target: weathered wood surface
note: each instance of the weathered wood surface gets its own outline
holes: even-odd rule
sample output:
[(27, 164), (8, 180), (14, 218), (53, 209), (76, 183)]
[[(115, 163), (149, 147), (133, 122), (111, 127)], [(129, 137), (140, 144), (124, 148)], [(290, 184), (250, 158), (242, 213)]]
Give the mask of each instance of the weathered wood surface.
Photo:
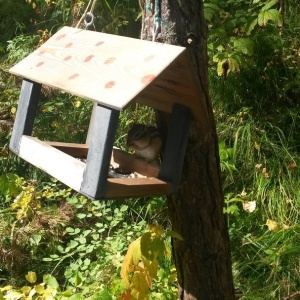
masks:
[(124, 194), (127, 197), (150, 196), (170, 194), (172, 190), (172, 185), (156, 178), (150, 177), (148, 178), (110, 178), (108, 179), (106, 195), (104, 196), (107, 198), (120, 198), (118, 197), (124, 198)]
[(76, 158), (86, 158), (89, 148), (90, 147), (86, 144), (70, 143), (60, 142), (50, 141), (46, 141), (47, 144), (69, 155)]
[(24, 135), (31, 135), (33, 128), (34, 120), (36, 113), (38, 102), (40, 97), (41, 85), (37, 83), (26, 80), (23, 80), (20, 96), (18, 108), (12, 134), (10, 141), (10, 149), (14, 152), (18, 154), (19, 150), (21, 137)]
[(114, 148), (113, 151), (111, 161), (112, 164), (116, 163), (118, 164), (120, 169), (128, 172), (131, 173), (135, 172), (148, 177), (157, 177), (160, 169), (159, 166), (156, 166), (147, 162), (142, 159), (138, 158), (134, 155), (128, 153), (119, 149)]
[[(81, 189), (82, 182), (84, 177), (84, 172), (86, 167), (85, 163), (55, 148), (55, 146), (74, 151), (74, 149), (87, 150), (87, 145), (82, 145), (77, 148), (78, 144), (73, 144), (49, 142), (45, 142), (41, 141), (36, 138), (28, 136), (22, 136), (20, 146), (19, 156), (33, 165), (43, 170), (60, 181), (78, 192), (86, 194)], [(129, 197), (145, 196), (167, 194), (171, 193), (172, 188), (171, 185), (163, 181), (153, 177), (146, 178), (107, 178), (105, 195), (98, 197), (93, 197), (87, 194), (90, 198), (112, 198)], [(120, 152), (122, 157), (127, 154), (122, 153), (117, 149), (114, 156), (119, 157)], [(135, 160), (132, 155), (128, 154), (132, 158)]]
[(44, 44), (39, 48), (19, 63), (10, 69), (11, 73), (48, 85), (97, 102), (106, 106), (121, 109), (125, 106), (146, 86), (151, 82), (181, 53), (186, 49), (182, 47), (144, 41), (136, 39), (67, 27), (63, 27)]
[[(111, 165), (117, 164), (122, 171), (131, 173), (136, 172), (142, 175), (149, 177), (157, 177), (159, 173), (160, 169), (159, 167), (148, 163), (143, 160), (138, 158), (134, 155), (128, 153), (122, 150), (117, 148), (113, 148), (111, 159)], [(52, 146), (61, 151), (67, 154), (77, 158), (86, 158), (89, 148), (88, 144), (67, 143), (59, 142), (46, 142), (48, 145)]]
[(25, 160), (56, 178), (68, 186), (79, 192), (82, 181), (85, 168), (85, 163), (62, 152), (46, 143), (41, 141), (36, 138), (23, 135), (21, 139), (19, 152), (19, 156)]
[(192, 74), (190, 65), (185, 48), (177, 46), (140, 40), (136, 39), (67, 27), (63, 27), (44, 44), (26, 58), (10, 69), (10, 73), (47, 85), (96, 102), (105, 106), (120, 110), (126, 107), (130, 102), (135, 101), (170, 113), (174, 103), (180, 103), (190, 108), (195, 118), (200, 121), (205, 122), (206, 118), (199, 96)]
[(178, 103), (190, 108), (193, 118), (203, 124), (207, 121), (207, 115), (203, 106), (199, 92), (196, 87), (195, 80), (190, 70), (190, 63), (187, 57), (187, 53), (183, 52), (167, 69), (165, 69), (153, 83), (145, 88), (135, 99), (136, 102), (146, 105), (165, 112), (171, 113), (174, 104)]

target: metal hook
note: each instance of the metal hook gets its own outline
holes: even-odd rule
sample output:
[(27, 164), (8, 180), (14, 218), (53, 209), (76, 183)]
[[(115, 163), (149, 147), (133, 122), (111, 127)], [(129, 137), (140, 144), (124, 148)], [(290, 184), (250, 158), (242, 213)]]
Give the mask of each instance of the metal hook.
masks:
[(90, 26), (94, 25), (94, 16), (92, 12), (88, 12), (84, 17), (85, 30), (86, 28), (87, 30)]

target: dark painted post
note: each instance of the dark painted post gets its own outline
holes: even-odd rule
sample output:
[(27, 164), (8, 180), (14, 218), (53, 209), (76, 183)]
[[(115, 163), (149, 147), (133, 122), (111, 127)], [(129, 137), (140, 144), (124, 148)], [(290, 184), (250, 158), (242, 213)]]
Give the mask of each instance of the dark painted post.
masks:
[(93, 117), (91, 121), (89, 132), (89, 149), (86, 164), (86, 169), (83, 178), (80, 191), (84, 194), (93, 198), (101, 198), (105, 196), (108, 175), (110, 162), (119, 116), (119, 111), (107, 108), (98, 105), (94, 107), (93, 113)]
[(14, 153), (18, 154), (19, 150), (21, 137), (24, 135), (32, 135), (33, 126), (38, 104), (40, 97), (41, 87), (42, 85), (38, 83), (25, 79), (24, 78), (23, 82), (20, 95), (17, 112), (9, 147)]
[(177, 191), (179, 187), (185, 154), (187, 144), (188, 134), (189, 125), (191, 116), (188, 108), (179, 104), (175, 104), (172, 111), (171, 122), (168, 135), (166, 140), (161, 169), (158, 178), (171, 183), (173, 187), (173, 192)]

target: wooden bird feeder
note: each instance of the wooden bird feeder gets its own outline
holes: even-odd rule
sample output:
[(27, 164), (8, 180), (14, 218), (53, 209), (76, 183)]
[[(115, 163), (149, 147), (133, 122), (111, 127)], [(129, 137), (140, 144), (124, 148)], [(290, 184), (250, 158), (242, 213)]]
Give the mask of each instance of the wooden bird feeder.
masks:
[[(93, 199), (158, 195), (174, 193), (178, 189), (187, 141), (188, 124), (192, 117), (199, 121), (205, 117), (202, 112), (199, 94), (193, 79), (185, 48), (181, 47), (72, 28), (64, 26), (43, 45), (12, 68), (10, 72), (23, 78), (17, 113), (10, 143), (10, 149), (25, 160), (48, 173), (73, 189)], [(87, 144), (80, 144), (43, 141), (31, 136), (42, 85), (62, 90), (94, 102), (94, 106), (89, 127)], [(124, 109), (133, 101), (172, 114), (161, 167), (155, 167), (125, 152), (113, 147), (114, 140), (120, 111)], [(147, 176), (144, 178), (107, 178), (111, 162), (117, 163), (123, 168)], [(77, 158), (86, 155), (86, 162)]]

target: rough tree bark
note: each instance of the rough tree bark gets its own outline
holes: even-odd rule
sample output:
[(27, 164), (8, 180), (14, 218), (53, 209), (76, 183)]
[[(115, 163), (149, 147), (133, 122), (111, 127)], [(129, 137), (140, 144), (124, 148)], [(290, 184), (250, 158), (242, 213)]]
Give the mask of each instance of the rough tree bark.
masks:
[[(182, 235), (184, 241), (173, 240), (173, 253), (178, 274), (179, 294), (179, 299), (189, 300), (196, 299), (202, 300), (217, 299), (223, 299), (230, 300), (235, 299), (232, 275), (229, 237), (226, 223), (223, 213), (223, 197), (221, 185), (218, 148), (216, 131), (211, 102), (208, 91), (208, 71), (206, 41), (207, 29), (203, 14), (203, 4), (201, 0), (146, 0), (143, 17), (142, 38), (187, 47), (190, 59), (192, 63), (195, 76), (201, 92), (201, 100), (208, 116), (208, 122), (204, 124), (193, 122), (190, 129), (186, 156), (180, 189), (178, 194), (168, 197), (169, 212), (172, 223), (173, 229)], [(158, 121), (164, 126), (166, 118), (158, 112)]]

